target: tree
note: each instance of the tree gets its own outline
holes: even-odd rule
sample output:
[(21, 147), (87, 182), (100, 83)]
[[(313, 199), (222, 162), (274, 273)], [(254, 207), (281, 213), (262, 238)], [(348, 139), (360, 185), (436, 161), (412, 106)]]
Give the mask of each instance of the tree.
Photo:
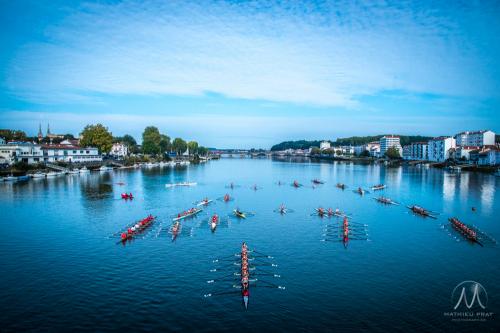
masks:
[(311, 155), (317, 155), (321, 154), (321, 150), (317, 147), (312, 147), (311, 150)]
[(188, 149), (190, 154), (196, 154), (198, 151), (198, 143), (195, 141), (189, 141), (187, 144)]
[(386, 156), (390, 159), (400, 159), (401, 157), (399, 151), (396, 147), (391, 147), (385, 152), (385, 156)]
[(342, 151), (340, 150), (336, 150), (336, 152), (335, 152), (337, 156), (338, 156), (342, 155)]
[(172, 144), (172, 146), (173, 150), (178, 154), (176, 155), (181, 155), (185, 152), (187, 148), (187, 144), (183, 139), (179, 138), (175, 138)]
[(370, 157), (370, 152), (367, 150), (365, 150), (361, 152), (359, 156), (362, 157)]
[(150, 154), (155, 155), (159, 153), (160, 151), (160, 145), (161, 139), (162, 139), (159, 131), (157, 127), (151, 126), (147, 127), (146, 127), (143, 133), (142, 138), (143, 136), (142, 149), (144, 154)]
[(81, 134), (82, 138), (80, 141), (80, 145), (83, 147), (96, 147), (101, 154), (108, 153), (111, 149), (113, 141), (113, 137), (111, 132), (109, 132), (107, 128), (101, 124), (95, 125), (87, 125), (84, 129)]
[(198, 148), (198, 154), (202, 156), (204, 156), (208, 154), (208, 149), (206, 147), (200, 146)]
[(69, 134), (65, 134), (63, 138), (65, 140), (74, 140), (75, 138), (73, 134), (67, 133)]
[(24, 141), (28, 138), (27, 137), (24, 131), (18, 130), (0, 129), (0, 137), (4, 138), (6, 142), (11, 141)]
[(172, 146), (170, 141), (170, 137), (167, 136), (162, 134), (161, 137), (161, 139), (159, 144), (161, 152), (162, 153), (164, 153), (170, 150)]
[(335, 155), (335, 150), (331, 148), (327, 148), (329, 149), (325, 149), (323, 152), (323, 154), (326, 154), (331, 156)]

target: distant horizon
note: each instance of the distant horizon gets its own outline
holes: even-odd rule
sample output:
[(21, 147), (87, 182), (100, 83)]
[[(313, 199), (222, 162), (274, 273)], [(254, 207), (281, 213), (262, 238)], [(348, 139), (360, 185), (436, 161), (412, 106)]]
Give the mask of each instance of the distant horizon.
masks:
[(79, 133), (86, 124), (102, 123), (116, 135), (129, 134), (140, 140), (143, 128), (152, 125), (167, 135), (197, 141), (204, 146), (219, 147), (264, 148), (282, 141), (372, 135), (383, 133), (432, 136), (449, 135), (465, 130), (492, 129), (500, 122), (500, 34), (500, 5), (496, 3), (404, 3), (272, 2), (233, 3), (229, 1), (163, 2), (130, 0), (125, 2), (75, 1), (70, 4), (63, 0), (45, 1), (26, 0), (21, 2), (1, 2), (0, 7), (1, 41), (0, 66), (0, 127), (19, 129), (31, 134), (38, 131), (38, 122), (50, 123), (54, 132)]

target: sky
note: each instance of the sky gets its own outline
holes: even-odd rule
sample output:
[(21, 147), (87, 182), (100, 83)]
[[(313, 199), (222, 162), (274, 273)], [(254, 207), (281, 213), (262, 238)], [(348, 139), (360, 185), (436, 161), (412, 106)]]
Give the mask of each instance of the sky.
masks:
[(303, 139), (332, 139), (356, 135), (396, 134), (409, 135), (451, 135), (464, 130), (489, 129), (500, 132), (500, 1), (419, 1), (325, 1), (86, 1), (0, 0), (0, 128), (20, 129), (36, 136), (40, 122), (44, 131), (49, 123), (53, 133), (79, 133), (86, 124), (102, 123), (116, 136), (130, 134), (140, 141), (145, 126), (153, 125), (169, 136), (198, 141), (201, 145), (220, 148), (268, 148), (281, 141)]

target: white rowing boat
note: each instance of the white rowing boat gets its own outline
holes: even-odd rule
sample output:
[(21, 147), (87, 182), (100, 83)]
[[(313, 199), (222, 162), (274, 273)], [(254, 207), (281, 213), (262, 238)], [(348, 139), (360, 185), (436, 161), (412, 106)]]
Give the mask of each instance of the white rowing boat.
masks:
[(166, 189), (167, 188), (178, 187), (186, 187), (195, 186), (198, 184), (195, 182), (183, 182), (179, 183), (175, 183), (165, 184)]
[(173, 218), (173, 221), (176, 222), (190, 217), (194, 216), (204, 210), (201, 208), (194, 208), (190, 213)]

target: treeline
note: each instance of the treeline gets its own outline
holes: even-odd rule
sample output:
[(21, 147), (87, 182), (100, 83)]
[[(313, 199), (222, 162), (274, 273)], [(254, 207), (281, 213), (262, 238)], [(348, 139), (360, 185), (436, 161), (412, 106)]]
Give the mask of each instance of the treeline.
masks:
[(300, 140), (296, 141), (286, 141), (273, 146), (272, 145), (271, 151), (279, 151), (289, 149), (308, 149), (312, 147), (319, 147), (321, 141), (315, 141)]
[[(326, 140), (333, 146), (358, 146), (366, 144), (374, 141), (378, 141), (385, 135), (379, 135), (375, 136), (356, 136), (345, 138), (339, 138), (335, 141)], [(322, 141), (316, 140), (312, 141), (302, 140), (296, 141), (286, 141), (272, 146), (271, 151), (279, 151), (289, 149), (308, 149), (312, 147), (319, 147)], [(400, 141), (402, 146), (410, 144), (415, 142), (426, 141), (430, 140), (433, 137), (421, 136), (400, 136)]]

